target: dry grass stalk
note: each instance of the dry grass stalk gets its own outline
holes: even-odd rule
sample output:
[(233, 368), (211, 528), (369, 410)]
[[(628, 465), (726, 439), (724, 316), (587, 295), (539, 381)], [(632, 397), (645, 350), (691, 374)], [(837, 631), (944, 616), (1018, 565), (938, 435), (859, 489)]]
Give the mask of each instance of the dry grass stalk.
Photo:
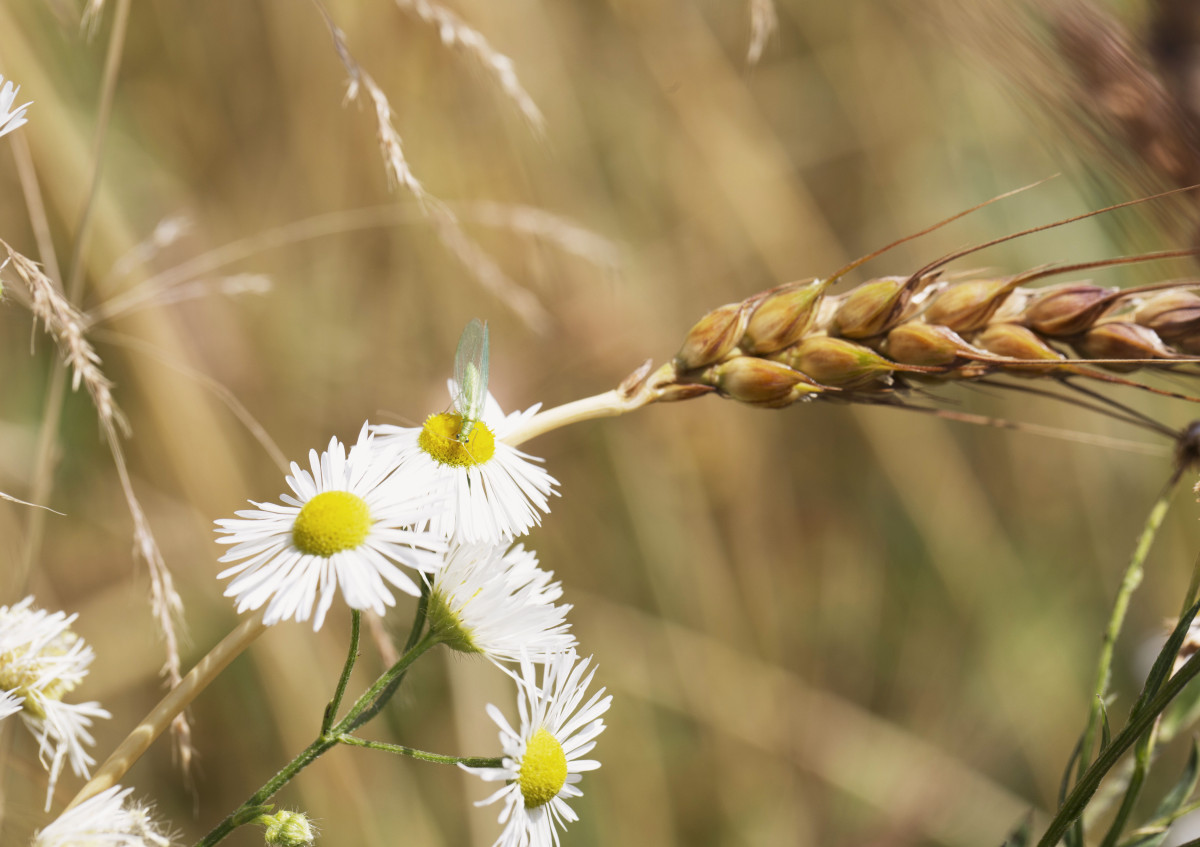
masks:
[(515, 312), (535, 331), (543, 332), (549, 323), (549, 316), (535, 296), (512, 280), (462, 228), (456, 216), (445, 204), (430, 194), (412, 172), (404, 155), (400, 136), (392, 122), (392, 108), (384, 92), (351, 55), (344, 35), (319, 0), (313, 1), (329, 31), (338, 55), (350, 76), (346, 100), (355, 100), (364, 88), (375, 109), (378, 139), (391, 184), (400, 184), (417, 198), (423, 211), (434, 226), (440, 240), (486, 289), (492, 292)]
[(81, 384), (86, 388), (102, 422), (128, 435), (128, 425), (112, 397), (112, 384), (100, 369), (101, 359), (86, 337), (87, 322), (83, 315), (73, 306), (37, 264), (4, 242), (0, 241), (7, 254), (6, 264), (10, 264), (26, 286), (31, 298), (31, 309), (36, 317), (41, 320), (47, 332), (58, 343), (65, 361), (72, 371), (72, 388), (77, 391)]
[[(7, 254), (6, 264), (10, 264), (28, 289), (31, 309), (57, 343), (72, 374), (72, 388), (77, 391), (81, 384), (86, 388), (96, 409), (105, 441), (113, 457), (125, 500), (133, 521), (135, 553), (146, 563), (150, 578), (152, 612), (165, 642), (167, 658), (162, 673), (173, 688), (182, 678), (178, 628), (183, 605), (139, 501), (133, 489), (120, 439), (129, 434), (128, 425), (112, 397), (112, 383), (100, 370), (101, 360), (86, 336), (86, 321), (37, 264), (4, 242), (0, 242)], [(176, 743), (186, 773), (194, 751), (190, 739), (190, 726), (182, 715), (173, 724)]]
[(510, 101), (514, 103), (536, 133), (543, 134), (545, 129), (545, 121), (541, 111), (518, 79), (512, 60), (507, 56), (495, 50), (483, 35), (468, 25), (456, 14), (440, 5), (426, 0), (395, 0), (397, 6), (403, 11), (436, 28), (442, 44), (446, 47), (464, 54), (475, 61), (493, 78)]
[(778, 16), (773, 0), (749, 0), (749, 8), (751, 29), (746, 61), (748, 65), (755, 66), (761, 59), (768, 41), (779, 25)]

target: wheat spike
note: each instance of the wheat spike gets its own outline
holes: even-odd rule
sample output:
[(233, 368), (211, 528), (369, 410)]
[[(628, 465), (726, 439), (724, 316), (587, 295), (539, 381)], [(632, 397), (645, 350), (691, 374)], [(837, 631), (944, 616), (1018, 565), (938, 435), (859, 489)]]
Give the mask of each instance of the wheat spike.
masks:
[[(1200, 281), (1162, 283), (1121, 290), (1076, 281), (1032, 289), (1019, 283), (1064, 269), (1034, 271), (1011, 276), (946, 281), (937, 269), (908, 277), (878, 277), (837, 296), (828, 293), (828, 279), (789, 283), (709, 312), (689, 331), (677, 356), (657, 379), (662, 386), (698, 386), (748, 404), (775, 408), (817, 398), (875, 402), (921, 382), (981, 379), (997, 375), (1059, 379), (1080, 378), (1152, 388), (1115, 376), (1111, 372), (1177, 369), (1200, 360)], [(1090, 265), (1125, 263), (1151, 257), (1139, 256)]]

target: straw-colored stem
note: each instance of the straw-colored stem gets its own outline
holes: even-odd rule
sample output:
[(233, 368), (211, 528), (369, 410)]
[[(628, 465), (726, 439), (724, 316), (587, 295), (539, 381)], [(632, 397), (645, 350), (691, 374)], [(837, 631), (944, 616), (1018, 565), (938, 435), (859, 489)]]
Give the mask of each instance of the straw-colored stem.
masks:
[(267, 629), (260, 611), (247, 618), (208, 653), (159, 703), (120, 744), (69, 804), (70, 808), (116, 784), (152, 743), (191, 702), (239, 655), (260, 635)]
[(640, 391), (631, 395), (623, 392), (618, 388), (601, 394), (564, 404), (538, 413), (504, 438), (505, 443), (515, 446), (552, 430), (575, 423), (598, 418), (616, 416), (635, 410), (653, 401), (654, 397), (649, 391)]
[(103, 166), (103, 155), (123, 53), (132, 0), (117, 0), (107, 53), (91, 153), (92, 170), (88, 184), (88, 190), (76, 229), (66, 292), (71, 302), (78, 302), (82, 292), (83, 280), (84, 255), (91, 228), (91, 224)]

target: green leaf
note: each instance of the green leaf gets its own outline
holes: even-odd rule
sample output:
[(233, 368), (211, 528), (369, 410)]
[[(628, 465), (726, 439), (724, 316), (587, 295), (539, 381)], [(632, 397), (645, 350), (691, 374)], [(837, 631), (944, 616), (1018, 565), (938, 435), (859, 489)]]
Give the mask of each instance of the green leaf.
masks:
[(1188, 632), (1191, 623), (1200, 609), (1200, 601), (1190, 607), (1181, 617), (1156, 659), (1148, 676), (1142, 692), (1130, 713), (1129, 719), (1131, 722), (1155, 695), (1165, 680), (1170, 676), (1183, 641)]

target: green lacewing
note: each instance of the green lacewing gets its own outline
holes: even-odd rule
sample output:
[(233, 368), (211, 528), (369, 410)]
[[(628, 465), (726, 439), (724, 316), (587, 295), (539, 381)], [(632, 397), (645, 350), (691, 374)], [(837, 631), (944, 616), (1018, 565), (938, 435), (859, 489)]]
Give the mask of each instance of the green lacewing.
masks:
[(486, 324), (474, 318), (464, 329), (456, 350), (454, 374), (456, 389), (454, 400), (455, 411), (462, 417), (462, 423), (456, 438), (461, 443), (467, 442), (476, 422), (481, 419), (487, 394), (489, 351), (488, 332)]

